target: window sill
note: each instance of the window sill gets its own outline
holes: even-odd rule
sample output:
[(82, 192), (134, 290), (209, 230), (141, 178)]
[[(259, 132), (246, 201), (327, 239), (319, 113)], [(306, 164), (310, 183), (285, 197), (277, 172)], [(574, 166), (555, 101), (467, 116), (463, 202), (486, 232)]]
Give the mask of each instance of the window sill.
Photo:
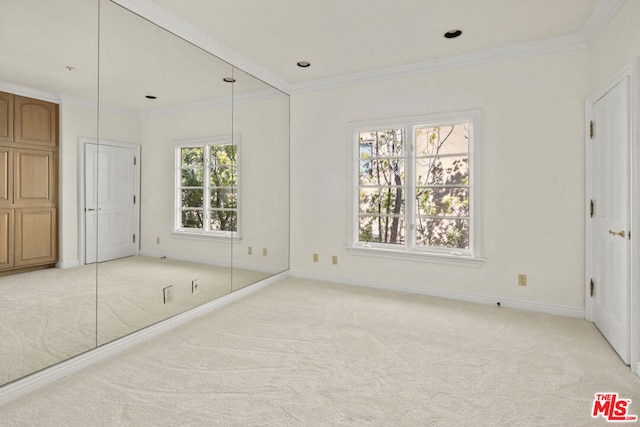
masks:
[(215, 233), (208, 233), (193, 231), (177, 231), (173, 230), (171, 233), (173, 237), (184, 239), (201, 240), (216, 241), (227, 242), (231, 241), (236, 242), (241, 242), (242, 236), (236, 234), (228, 233), (221, 234)]
[(457, 255), (430, 253), (423, 252), (391, 249), (375, 247), (363, 247), (358, 246), (347, 248), (347, 252), (354, 255), (378, 257), (391, 258), (406, 260), (416, 260), (451, 265), (471, 267), (479, 267), (484, 263), (485, 259), (477, 257), (461, 255)]

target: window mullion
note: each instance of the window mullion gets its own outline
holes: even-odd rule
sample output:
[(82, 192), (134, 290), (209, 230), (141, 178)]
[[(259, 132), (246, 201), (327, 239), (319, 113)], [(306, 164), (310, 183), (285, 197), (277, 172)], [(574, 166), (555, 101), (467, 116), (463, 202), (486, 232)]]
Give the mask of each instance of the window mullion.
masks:
[(210, 159), (210, 145), (204, 145), (204, 161), (203, 168), (204, 166), (203, 181), (203, 215), (204, 219), (203, 230), (204, 232), (210, 231), (210, 202), (211, 198), (210, 191), (210, 176), (211, 172)]
[(407, 175), (405, 181), (405, 216), (406, 214), (405, 222), (406, 226), (405, 237), (405, 244), (408, 249), (413, 249), (415, 246), (415, 235), (416, 231), (415, 216), (416, 218), (415, 193), (415, 130), (413, 126), (407, 126), (405, 129), (409, 143), (407, 152), (405, 154), (406, 158), (405, 163), (406, 164), (405, 168)]

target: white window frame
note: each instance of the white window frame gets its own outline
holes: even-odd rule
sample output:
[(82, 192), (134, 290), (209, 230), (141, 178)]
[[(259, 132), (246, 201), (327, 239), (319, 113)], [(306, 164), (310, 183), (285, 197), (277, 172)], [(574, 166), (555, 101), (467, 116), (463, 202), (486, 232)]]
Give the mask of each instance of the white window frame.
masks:
[[(479, 175), (478, 170), (480, 163), (479, 156), (481, 140), (481, 114), (479, 110), (462, 112), (350, 123), (350, 191), (348, 252), (356, 255), (381, 256), (415, 259), (473, 266), (480, 266), (484, 260), (480, 256), (481, 239), (480, 224)], [(469, 195), (470, 199), (469, 216), (469, 249), (464, 250), (448, 248), (419, 246), (415, 245), (415, 160), (415, 128), (452, 125), (469, 122)], [(404, 128), (406, 137), (405, 162), (405, 186), (406, 190), (405, 201), (405, 244), (394, 244), (359, 241), (359, 213), (360, 133)]]
[[(240, 135), (229, 135), (178, 141), (174, 146), (174, 214), (172, 230), (172, 234), (177, 237), (196, 238), (219, 239), (226, 240), (233, 239), (237, 241), (241, 240), (241, 165)], [(236, 195), (237, 199), (236, 216), (236, 231), (220, 230), (208, 230), (210, 210), (210, 182), (209, 178), (210, 170), (209, 160), (210, 146), (218, 145), (236, 145)], [(204, 202), (203, 210), (204, 216), (203, 229), (186, 228), (182, 227), (182, 200), (181, 149), (187, 147), (200, 147), (204, 148), (205, 169), (204, 178), (204, 192), (203, 196)]]

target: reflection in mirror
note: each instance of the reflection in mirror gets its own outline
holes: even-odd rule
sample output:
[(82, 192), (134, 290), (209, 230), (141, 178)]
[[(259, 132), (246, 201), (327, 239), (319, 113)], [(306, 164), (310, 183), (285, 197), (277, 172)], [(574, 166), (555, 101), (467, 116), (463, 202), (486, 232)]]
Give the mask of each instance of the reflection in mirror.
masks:
[(238, 233), (234, 241), (232, 259), (233, 268), (232, 287), (234, 291), (280, 272), (288, 269), (289, 246), (289, 96), (260, 81), (235, 67), (234, 77), (233, 130), (239, 155), (239, 177), (236, 191), (240, 208), (238, 218)]
[(100, 111), (98, 143), (85, 147), (96, 167), (96, 196), (89, 203), (96, 202), (96, 212), (87, 215), (87, 223), (97, 224), (95, 236), (88, 236), (87, 246), (97, 237), (98, 283), (98, 345), (102, 344), (227, 294), (231, 291), (231, 242), (235, 218), (229, 198), (218, 200), (215, 195), (231, 188), (230, 177), (236, 170), (229, 164), (232, 159), (232, 84), (222, 80), (232, 75), (232, 66), (108, 0), (102, 0), (100, 19), (100, 103), (110, 107)]
[(0, 384), (7, 383), (96, 347), (96, 266), (80, 264), (77, 242), (81, 231), (78, 221), (78, 197), (77, 146), (79, 138), (97, 138), (97, 1), (75, 0), (1, 0), (0, 5), (0, 167), (0, 338)]

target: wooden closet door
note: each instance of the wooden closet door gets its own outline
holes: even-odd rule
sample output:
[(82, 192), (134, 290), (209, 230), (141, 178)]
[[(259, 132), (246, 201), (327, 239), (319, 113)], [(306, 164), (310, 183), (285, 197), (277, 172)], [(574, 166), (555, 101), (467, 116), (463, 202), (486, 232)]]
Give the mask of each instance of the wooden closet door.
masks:
[(54, 151), (23, 149), (15, 148), (14, 153), (14, 202), (16, 206), (55, 206), (55, 198), (56, 188), (55, 177), (56, 167), (55, 163), (56, 162)]
[(52, 147), (57, 146), (58, 120), (58, 105), (34, 99), (18, 96), (16, 94), (14, 105), (14, 141), (17, 143), (23, 143), (40, 145)]
[(14, 245), (13, 232), (13, 211), (8, 209), (0, 209), (0, 270), (7, 269), (13, 267), (13, 249)]
[(18, 267), (43, 264), (51, 264), (56, 262), (57, 258), (57, 231), (56, 208), (33, 208), (29, 209), (15, 209), (15, 266)]
[(14, 116), (13, 112), (14, 104), (14, 95), (2, 92), (0, 92), (0, 142), (13, 142), (13, 134)]
[(0, 207), (7, 207), (13, 203), (13, 150), (10, 148), (0, 146)]

